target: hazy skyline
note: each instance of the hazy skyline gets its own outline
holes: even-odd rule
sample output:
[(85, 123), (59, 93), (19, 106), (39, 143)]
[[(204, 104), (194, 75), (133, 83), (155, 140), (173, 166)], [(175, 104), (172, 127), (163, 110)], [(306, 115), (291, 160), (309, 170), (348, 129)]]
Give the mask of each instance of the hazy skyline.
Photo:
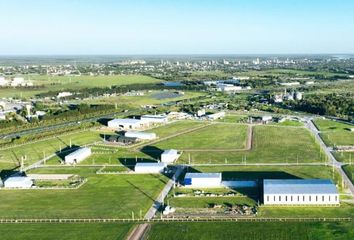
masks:
[(0, 48), (0, 55), (75, 54), (227, 54), (303, 54), (326, 53), (354, 53), (354, 1), (307, 0), (287, 1), (274, 0), (234, 1), (223, 0), (219, 1), (185, 0), (176, 1), (162, 0), (139, 1), (87, 0), (67, 0), (55, 1), (35, 0), (31, 1), (19, 0), (0, 0), (0, 26), (2, 33)]

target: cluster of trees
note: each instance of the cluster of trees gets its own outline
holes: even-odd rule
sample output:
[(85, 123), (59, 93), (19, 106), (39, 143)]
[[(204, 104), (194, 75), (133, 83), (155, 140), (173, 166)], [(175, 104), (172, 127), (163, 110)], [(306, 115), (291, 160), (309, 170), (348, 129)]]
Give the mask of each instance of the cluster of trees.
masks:
[(333, 93), (331, 94), (315, 94), (306, 96), (306, 98), (301, 101), (295, 102), (290, 102), (286, 103), (288, 107), (292, 107), (296, 110), (322, 115), (325, 115), (338, 117), (345, 118), (349, 120), (354, 120), (354, 97), (351, 93), (337, 94)]

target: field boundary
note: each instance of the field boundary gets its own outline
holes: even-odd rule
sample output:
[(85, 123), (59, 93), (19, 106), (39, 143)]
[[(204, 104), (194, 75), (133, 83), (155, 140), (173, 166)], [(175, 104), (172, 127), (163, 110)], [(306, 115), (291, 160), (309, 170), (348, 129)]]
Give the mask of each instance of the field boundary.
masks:
[(69, 219), (71, 218), (57, 219), (54, 218), (50, 219), (17, 219), (13, 218), (7, 219), (0, 219), (0, 224), (6, 224), (39, 223), (51, 223), (55, 224), (62, 223), (103, 223), (126, 222), (138, 223), (155, 222), (337, 222), (342, 221), (349, 222), (353, 222), (354, 218), (328, 218), (324, 217), (318, 218), (269, 218), (245, 217), (231, 217), (227, 218), (223, 217), (205, 218), (200, 217), (192, 218), (179, 218), (171, 217), (169, 218), (164, 218), (142, 219), (128, 219), (110, 218), (106, 219), (102, 218)]

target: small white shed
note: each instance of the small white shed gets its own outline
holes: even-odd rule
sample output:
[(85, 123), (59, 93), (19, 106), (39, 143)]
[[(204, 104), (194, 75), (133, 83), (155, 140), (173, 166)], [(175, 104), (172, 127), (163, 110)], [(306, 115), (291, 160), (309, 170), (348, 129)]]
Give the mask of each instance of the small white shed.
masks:
[(194, 188), (210, 188), (221, 187), (222, 178), (222, 174), (220, 173), (186, 173), (184, 180), (184, 183), (185, 187)]
[(135, 131), (129, 131), (125, 133), (125, 137), (135, 138), (143, 140), (151, 140), (156, 138), (156, 134), (154, 133), (141, 132)]
[(167, 163), (157, 162), (152, 162), (146, 163), (147, 162), (142, 162), (140, 163), (136, 163), (134, 170), (137, 173), (160, 173), (164, 171), (167, 165), (165, 164)]
[(4, 183), (4, 187), (7, 188), (31, 188), (34, 184), (33, 180), (29, 177), (25, 176), (13, 176), (15, 177), (10, 177), (5, 180)]
[(168, 149), (170, 150), (165, 150), (161, 155), (161, 161), (167, 163), (172, 163), (178, 159), (180, 155), (177, 150), (173, 149)]
[(71, 153), (66, 156), (65, 157), (65, 163), (68, 164), (75, 164), (80, 162), (88, 157), (92, 154), (91, 149), (92, 148), (85, 147), (84, 148), (80, 148), (77, 150)]

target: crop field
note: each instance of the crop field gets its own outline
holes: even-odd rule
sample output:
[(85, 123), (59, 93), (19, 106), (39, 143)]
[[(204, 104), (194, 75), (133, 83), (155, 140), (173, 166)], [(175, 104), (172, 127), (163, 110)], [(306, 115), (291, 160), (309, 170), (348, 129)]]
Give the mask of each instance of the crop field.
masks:
[(243, 149), (246, 147), (247, 131), (247, 125), (225, 124), (218, 123), (220, 124), (213, 124), (207, 127), (188, 133), (154, 144), (157, 147), (163, 149), (173, 148), (182, 150), (185, 149)]
[(0, 191), (0, 197), (2, 201), (0, 205), (0, 218), (132, 218), (132, 212), (134, 212), (135, 218), (143, 217), (146, 212), (151, 206), (154, 200), (168, 180), (164, 175), (100, 175), (94, 174), (99, 168), (82, 168), (78, 167), (74, 168), (48, 168), (35, 169), (29, 173), (57, 173), (76, 174), (89, 180), (78, 189), (70, 190), (8, 190)]
[(340, 240), (354, 239), (354, 226), (353, 222), (333, 222), (329, 223), (317, 222), (303, 222), (299, 223), (293, 222), (275, 222), (253, 223), (241, 222), (243, 223), (225, 222), (187, 222), (179, 223), (153, 223), (150, 231), (149, 231), (147, 239), (152, 240), (172, 239), (170, 240), (198, 239), (202, 240), (221, 239), (257, 240), (273, 240), (277, 239), (308, 240), (331, 240), (335, 239)]
[(24, 88), (0, 88), (0, 97), (30, 97), (35, 95), (39, 93), (50, 91), (59, 91), (67, 89), (76, 90), (82, 88), (104, 87), (108, 87), (116, 85), (144, 84), (147, 83), (158, 83), (162, 81), (151, 77), (139, 75), (127, 75), (105, 76), (71, 76), (73, 77), (65, 76), (57, 76), (35, 75), (32, 76), (25, 76), (25, 79), (31, 79), (35, 85), (44, 86), (36, 89)]
[(27, 144), (20, 146), (15, 147), (4, 150), (0, 150), (0, 169), (6, 169), (15, 167), (20, 165), (21, 161), (21, 157), (26, 156), (27, 160), (24, 161), (25, 166), (35, 162), (58, 151), (67, 149), (70, 145), (70, 139), (72, 146), (79, 146), (102, 140), (98, 132), (90, 131), (84, 131), (82, 132), (59, 136), (58, 137)]
[(320, 148), (314, 138), (306, 128), (293, 127), (263, 126), (253, 126), (253, 132), (252, 149), (248, 151), (224, 152), (201, 152), (185, 151), (179, 160), (182, 162), (189, 162), (189, 155), (192, 164), (209, 163), (289, 163), (318, 162), (325, 162), (324, 154), (320, 152)]
[(77, 223), (70, 224), (62, 223), (59, 224), (0, 224), (0, 234), (2, 240), (30, 240), (34, 239), (43, 240), (68, 240), (66, 239), (75, 240), (79, 240), (83, 239), (88, 240), (93, 240), (102, 239), (109, 240), (124, 239), (124, 238), (130, 230), (134, 224), (126, 223), (89, 223), (87, 224)]

